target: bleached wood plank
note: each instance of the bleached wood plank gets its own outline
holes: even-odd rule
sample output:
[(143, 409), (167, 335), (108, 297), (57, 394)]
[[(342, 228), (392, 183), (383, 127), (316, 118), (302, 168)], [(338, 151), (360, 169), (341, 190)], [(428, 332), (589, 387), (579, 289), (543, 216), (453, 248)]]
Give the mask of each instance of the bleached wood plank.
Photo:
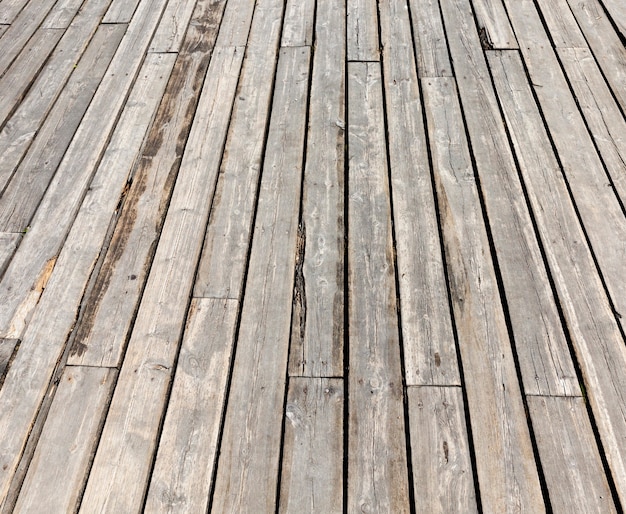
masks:
[(305, 136), (306, 100), (308, 89), (310, 48), (285, 47), (280, 50), (274, 95), (249, 267), (229, 399), (225, 418), (212, 507), (216, 512), (264, 512), (274, 510), (275, 506), (289, 342), (297, 229), (300, 202), (302, 166)]
[(141, 11), (138, 7), (143, 0), (112, 0), (112, 1), (102, 21), (104, 23), (110, 24), (117, 23), (128, 24), (137, 14), (141, 15)]
[[(214, 0), (211, 2), (193, 0), (169, 1), (150, 45), (149, 52), (179, 52), (182, 44), (186, 37), (186, 32), (188, 28), (194, 9), (197, 4), (204, 5), (209, 4), (213, 6), (213, 9), (207, 9), (208, 13), (222, 13), (224, 1), (220, 0)], [(202, 24), (206, 26), (208, 39), (211, 41), (211, 35), (215, 34), (214, 23), (215, 18), (210, 15), (207, 19), (203, 19)], [(200, 23), (196, 23), (192, 30), (198, 32), (201, 28)], [(209, 49), (213, 46), (209, 45)]]
[(299, 514), (305, 512), (341, 513), (343, 509), (343, 410), (344, 406), (343, 379), (312, 378), (290, 378), (287, 401), (280, 498), (278, 512)]
[(580, 395), (579, 386), (553, 293), (518, 174), (478, 35), (473, 29), (474, 21), (468, 0), (444, 0), (442, 6), (447, 29), (460, 37), (449, 39), (450, 47), (471, 145), (476, 164), (489, 223), (504, 287), (524, 389), (527, 394), (564, 395)]
[[(76, 330), (75, 341), (68, 362), (74, 364), (119, 366), (121, 358), (154, 255), (155, 248), (163, 226), (166, 211), (191, 127), (225, 5), (225, 0), (219, 2), (203, 1), (199, 3), (153, 124), (146, 140), (145, 146), (124, 201), (124, 205), (100, 272), (86, 301), (86, 306)], [(203, 52), (195, 51), (202, 44)]]
[(408, 480), (399, 333), (398, 326), (387, 162), (380, 63), (348, 63), (348, 115), (349, 189), (348, 209), (349, 233), (348, 247), (349, 333), (349, 412), (347, 505), (349, 512), (365, 511), (402, 513), (409, 512)]
[[(243, 46), (247, 43), (254, 12), (264, 9), (266, 5), (273, 6), (272, 0), (260, 0), (255, 10), (255, 0), (229, 0), (226, 5), (224, 15), (216, 44), (218, 47), (222, 46), (226, 47), (231, 46)], [(281, 22), (280, 17), (276, 22)]]
[(539, 0), (537, 3), (541, 11), (555, 48), (587, 48), (587, 43), (575, 18), (566, 0)]
[(207, 511), (209, 501), (220, 428), (224, 405), (238, 311), (238, 302), (234, 300), (210, 299), (194, 299), (191, 305), (177, 365), (175, 378), (148, 492), (145, 508), (146, 512), (184, 512), (195, 513)]
[(91, 456), (98, 442), (100, 425), (105, 416), (106, 408), (117, 370), (108, 368), (78, 367), (67, 367), (62, 375), (36, 449), (32, 459), (15, 508), (16, 512), (29, 512), (38, 513), (44, 510), (51, 512), (73, 512), (76, 508), (89, 467)]
[(3, 0), (0, 4), (0, 23), (10, 25), (24, 7), (28, 2), (28, 0)]
[(609, 513), (617, 511), (608, 485), (591, 425), (582, 398), (548, 397), (531, 397), (527, 400), (536, 438), (537, 447), (547, 485), (551, 505), (554, 512)]
[(424, 79), (423, 87), (433, 163), (455, 319), (466, 386), (471, 425), (474, 435), (477, 475), (483, 509), (487, 512), (507, 512), (525, 508), (532, 512), (544, 512), (544, 505), (509, 337), (485, 227), (456, 91), (450, 79)]
[(623, 498), (626, 479), (624, 457), (621, 448), (626, 437), (626, 423), (622, 408), (626, 401), (626, 353), (619, 327), (591, 253), (585, 241), (585, 235), (578, 221), (577, 213), (569, 197), (567, 188), (531, 91), (520, 58), (514, 54), (494, 52), (489, 54), (490, 65), (501, 102), (539, 229), (545, 242), (544, 247), (574, 348), (585, 380), (585, 384), (608, 461), (613, 471), (614, 478)]
[(346, 23), (347, 35), (347, 57), (348, 61), (380, 61), (380, 46), (378, 38), (378, 27), (377, 4), (376, 0), (347, 0), (347, 19)]
[(438, 0), (408, 0), (410, 5), (418, 73), (419, 77), (436, 77), (451, 76), (452, 72), (440, 9)]
[[(0, 419), (0, 431), (3, 441), (0, 456), (0, 498), (4, 497), (18, 462), (32, 423), (75, 322), (84, 290), (103, 245), (112, 215), (124, 188), (134, 160), (140, 149), (145, 133), (160, 99), (174, 59), (173, 55), (155, 54), (147, 59), (106, 152), (60, 253), (45, 270), (47, 283), (37, 309), (24, 334), (20, 348), (0, 393), (0, 408), (5, 414)], [(34, 230), (26, 235), (20, 249), (31, 234)]]
[(59, 251), (68, 232), (101, 156), (107, 144), (116, 120), (115, 114), (120, 112), (142, 62), (148, 45), (150, 36), (159, 19), (166, 0), (145, 0), (125, 33), (124, 37), (72, 141), (61, 162), (32, 223), (28, 238), (23, 241), (17, 253), (26, 257), (13, 259), (0, 284), (0, 295), (5, 301), (0, 306), (0, 336), (12, 333), (20, 333), (38, 298), (37, 288), (33, 289)]
[(139, 510), (148, 481), (150, 469), (163, 414), (164, 404), (183, 327), (196, 266), (227, 129), (230, 111), (243, 57), (243, 48), (217, 48), (213, 55), (185, 152), (159, 242), (129, 343), (103, 432), (81, 505), (81, 512), (107, 511), (116, 512), (133, 512)]
[[(315, 7), (315, 0), (288, 0), (285, 10), (282, 35), (281, 46), (304, 46), (312, 44)], [(337, 6), (336, 18), (342, 17), (343, 6)]]
[(0, 24), (0, 38), (4, 32), (9, 28), (9, 25), (6, 25)]
[(19, 341), (15, 339), (0, 339), (0, 389), (4, 377), (8, 367), (9, 362)]
[[(517, 49), (518, 45), (507, 15), (501, 0), (472, 0), (473, 7), (475, 11), (481, 43), (484, 49), (490, 48), (509, 49)], [(458, 37), (451, 26), (448, 37), (453, 38)]]
[(477, 512), (476, 497), (462, 393), (460, 387), (409, 387), (407, 391), (409, 406), (409, 416), (413, 470), (413, 483), (416, 511), (432, 513)]
[(626, 38), (626, 5), (620, 0), (603, 0), (603, 6), (604, 6), (620, 34), (622, 39)]
[(296, 292), (293, 311), (289, 369), (291, 375), (339, 377), (343, 375), (344, 305), (344, 219), (345, 83), (345, 11), (332, 0), (319, 0), (317, 7), (316, 42), (313, 65), (309, 113), (309, 127), (303, 189), (300, 252), (296, 275)]
[(18, 233), (0, 233), (0, 276), (2, 276), (21, 240), (22, 234)]
[[(60, 0), (55, 4), (42, 24), (42, 28), (60, 28), (65, 29), (69, 27), (72, 21), (79, 10), (83, 3), (83, 0)], [(90, 2), (84, 5), (86, 9), (92, 8), (96, 6), (102, 9), (102, 15), (106, 10), (110, 0), (101, 0), (97, 2)]]
[(384, 50), (384, 66), (386, 107), (388, 123), (389, 155), (391, 171), (392, 199), (395, 229), (405, 373), (407, 385), (461, 385), (443, 262), (423, 121), (418, 81), (414, 64), (413, 46), (410, 39), (410, 22), (402, 0), (391, 0), (380, 5), (381, 33)]

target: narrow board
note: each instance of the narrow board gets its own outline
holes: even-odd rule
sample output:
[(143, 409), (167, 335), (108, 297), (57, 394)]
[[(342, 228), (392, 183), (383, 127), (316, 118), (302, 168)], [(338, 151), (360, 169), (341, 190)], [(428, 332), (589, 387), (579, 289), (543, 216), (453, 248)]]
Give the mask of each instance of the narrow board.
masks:
[[(81, 0), (61, 0), (55, 4), (42, 24), (42, 28), (60, 28), (67, 29), (70, 25), (84, 2)], [(101, 0), (92, 3), (95, 5), (87, 4), (85, 6), (86, 10), (91, 7), (98, 7), (102, 9), (102, 14), (105, 12), (111, 0)], [(102, 15), (99, 18), (101, 19)]]
[(306, 512), (343, 513), (343, 431), (344, 389), (343, 380), (322, 378), (290, 378), (287, 399), (280, 496), (278, 512), (299, 514)]
[(422, 80), (438, 200), (442, 223), (444, 242), (452, 299), (466, 386), (472, 433), (477, 434), (474, 440), (477, 475), (483, 509), (487, 512), (506, 512), (524, 508), (531, 512), (544, 512), (544, 505), (522, 398), (492, 259), (469, 152), (458, 98), (452, 80), (443, 78)]
[(147, 487), (152, 462), (180, 338), (184, 326), (190, 293), (200, 251), (211, 198), (214, 188), (243, 56), (243, 48), (217, 48), (213, 55), (185, 152), (159, 242), (112, 401), (81, 506), (81, 512), (109, 511), (114, 512), (133, 512), (139, 510)]
[(238, 302), (234, 300), (210, 299), (194, 299), (190, 308), (164, 424), (144, 510), (148, 512), (206, 512), (208, 507), (221, 422), (225, 403), (226, 388), (233, 348), (238, 309)]
[(401, 365), (390, 204), (381, 71), (380, 63), (348, 63), (348, 147), (349, 161), (348, 238), (349, 342), (348, 464), (347, 512), (380, 512), (409, 513), (410, 507), (403, 401), (403, 379)]
[(249, 266), (230, 392), (224, 425), (212, 508), (217, 512), (266, 512), (275, 510), (289, 342), (298, 219), (299, 212), (306, 125), (306, 102), (309, 81), (310, 51), (308, 47), (285, 47), (280, 50), (272, 109)]
[(345, 129), (345, 58), (346, 54), (345, 35), (345, 11), (332, 0), (319, 0), (317, 6), (316, 45), (313, 62), (309, 112), (309, 127), (303, 189), (302, 211), (293, 316), (289, 374), (316, 377), (343, 376), (344, 304), (344, 276), (345, 230), (344, 209), (345, 179), (344, 175)]
[(381, 34), (384, 51), (385, 92), (394, 223), (395, 230), (405, 375), (406, 385), (461, 385), (445, 275), (424, 127), (418, 80), (410, 34), (410, 22), (402, 0), (391, 0), (380, 6)]
[(104, 24), (114, 24), (118, 23), (127, 24), (136, 16), (141, 12), (141, 3), (145, 4), (147, 0), (113, 0), (110, 5), (102, 21)]
[[(202, 25), (209, 35), (213, 33), (214, 17), (212, 13), (222, 11), (225, 2), (221, 0), (182, 0), (168, 2), (160, 22), (149, 47), (149, 52), (179, 52), (185, 40), (190, 38), (186, 34), (194, 12), (206, 12), (210, 14), (206, 19), (195, 17), (195, 26), (190, 27), (191, 32), (197, 32), (202, 28), (198, 22), (202, 19)], [(213, 47), (209, 38), (207, 51)]]
[(0, 232), (0, 275), (1, 277), (12, 258), (22, 238), (22, 234), (18, 233), (4, 233)]
[(526, 394), (564, 395), (580, 394), (575, 372), (543, 257), (541, 253), (502, 118), (468, 0), (445, 0), (442, 5), (447, 32), (460, 36), (450, 38), (449, 42), (469, 138), (484, 201), (487, 219), (493, 240), (512, 327), (515, 347)]
[(607, 513), (617, 512), (606, 478), (591, 424), (590, 424), (583, 398), (547, 397), (535, 397), (529, 396), (527, 402), (534, 429), (538, 451), (547, 485), (551, 505), (554, 512)]
[(13, 339), (0, 339), (0, 389), (2, 383), (10, 361), (19, 340)]
[[(286, 5), (282, 33), (281, 46), (311, 46), (313, 39), (313, 28), (315, 21), (314, 17), (316, 4), (315, 0), (288, 0)], [(342, 12), (344, 8), (343, 5), (338, 5), (335, 15), (336, 18), (346, 20)]]
[(575, 18), (566, 0), (538, 0), (537, 4), (540, 9), (551, 37), (552, 43), (555, 48), (588, 48), (587, 43)]
[(603, 0), (603, 5), (606, 10), (611, 18), (613, 22), (617, 27), (623, 41), (626, 37), (626, 5), (620, 0)]
[(347, 0), (347, 17), (346, 21), (347, 39), (347, 59), (350, 61), (380, 61), (380, 52), (378, 34), (378, 27), (377, 4), (377, 0)]
[(74, 512), (78, 505), (93, 453), (98, 442), (101, 424), (104, 418), (117, 370), (108, 368), (78, 367), (66, 367), (61, 378), (36, 449), (32, 459), (15, 508), (16, 512), (27, 512), (38, 513), (44, 510), (51, 512)]
[(626, 402), (626, 354), (623, 338), (581, 226), (544, 126), (542, 117), (534, 100), (520, 56), (506, 52), (489, 53), (490, 67), (519, 161), (520, 167), (540, 232), (545, 241), (546, 255), (585, 384), (603, 446), (621, 495), (625, 498), (626, 470), (622, 448), (626, 435), (626, 420), (622, 409)]
[[(475, 11), (481, 43), (484, 49), (498, 48), (499, 49), (517, 49), (518, 45), (507, 15), (501, 0), (471, 0)], [(453, 27), (448, 27), (448, 32), (450, 38), (456, 38)]]
[(413, 34), (417, 64), (418, 77), (437, 77), (452, 76), (452, 71), (440, 9), (438, 0), (409, 0), (413, 30)]
[(150, 268), (167, 209), (200, 95), (226, 1), (216, 2), (208, 1), (199, 3), (152, 126), (123, 204), (121, 213), (101, 269), (85, 303), (85, 309), (77, 327), (74, 343), (68, 362), (76, 364), (118, 367)]
[(407, 391), (408, 397), (414, 496), (416, 512), (425, 512), (436, 514), (477, 512), (476, 496), (462, 392), (459, 387), (409, 387)]
[[(255, 0), (228, 0), (226, 3), (226, 8), (216, 44), (216, 46), (243, 46), (247, 43), (251, 26), (251, 22), (255, 8)], [(256, 10), (260, 11), (264, 9), (266, 5), (273, 5), (272, 0), (259, 0)], [(276, 22), (280, 23), (283, 18), (279, 18)]]
[(0, 23), (10, 25), (28, 2), (28, 0), (3, 0), (0, 4)]

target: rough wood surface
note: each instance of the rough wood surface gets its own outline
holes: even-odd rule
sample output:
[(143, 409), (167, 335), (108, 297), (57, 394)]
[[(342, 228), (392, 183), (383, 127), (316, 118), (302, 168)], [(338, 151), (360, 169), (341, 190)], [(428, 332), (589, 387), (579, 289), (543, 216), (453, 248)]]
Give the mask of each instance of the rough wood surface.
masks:
[(407, 391), (408, 397), (413, 470), (413, 483), (416, 511), (441, 514), (456, 512), (470, 513), (477, 512), (477, 506), (468, 435), (466, 428), (462, 392), (459, 387), (409, 387)]
[(394, 265), (384, 120), (381, 69), (379, 63), (348, 63), (348, 135), (349, 183), (348, 216), (350, 237), (348, 241), (348, 289), (352, 298), (349, 304), (349, 393), (348, 478), (347, 503), (349, 512), (409, 512), (409, 500), (401, 366)]
[[(217, 41), (215, 46), (245, 46), (248, 40), (251, 24), (255, 10), (255, 0), (230, 0), (226, 2), (226, 8), (224, 14)], [(257, 12), (264, 9), (266, 4), (272, 5), (272, 0), (260, 0), (256, 9)]]
[(0, 339), (0, 388), (2, 383), (10, 361), (12, 356), (13, 356), (14, 350), (19, 340), (11, 339)]
[(478, 436), (474, 438), (477, 474), (483, 509), (487, 512), (515, 511), (523, 507), (530, 512), (543, 512), (544, 506), (519, 384), (489, 246), (456, 92), (450, 79), (424, 79), (423, 84), (437, 194), (441, 214), (445, 250), (454, 312), (465, 379), (472, 432)]
[(539, 6), (549, 32), (553, 43), (556, 48), (587, 48), (587, 43), (575, 18), (566, 0), (540, 0), (536, 3)]
[[(185, 39), (190, 39), (186, 34), (188, 26), (194, 12), (194, 8), (198, 5), (197, 12), (206, 12), (219, 11), (221, 6), (225, 3), (223, 0), (207, 0), (198, 2), (197, 0), (186, 0), (182, 1), (174, 1), (168, 2), (158, 27), (154, 35), (149, 48), (149, 52), (179, 52)], [(192, 32), (197, 32), (200, 25), (204, 30), (211, 29), (211, 18), (205, 20), (196, 16), (191, 29)], [(212, 32), (207, 31), (209, 35)], [(210, 38), (208, 42), (210, 44)]]
[(438, 0), (409, 0), (413, 29), (413, 33), (417, 63), (418, 77), (435, 77), (452, 76), (452, 71), (440, 9)]
[[(57, 2), (51, 10), (42, 24), (42, 28), (61, 28), (65, 29), (69, 27), (76, 15), (79, 11), (84, 2), (81, 0), (62, 0)], [(100, 8), (102, 13), (99, 17), (99, 21), (106, 10), (110, 1), (111, 0), (100, 0), (95, 2), (91, 2), (85, 5), (86, 9), (93, 7)]]
[(21, 240), (22, 234), (16, 233), (0, 233), (0, 276), (1, 276), (12, 258)]
[(145, 5), (147, 0), (113, 0), (110, 5), (103, 19), (103, 23), (111, 24), (118, 23), (128, 24), (133, 17), (136, 16), (136, 11), (140, 9), (141, 2)]
[(376, 0), (347, 0), (346, 8), (347, 12), (346, 26), (347, 34), (347, 57), (348, 61), (379, 61), (380, 57), (378, 33), (378, 27), (377, 4)]
[[(286, 5), (282, 33), (281, 46), (311, 46), (313, 39), (313, 32), (315, 9), (315, 0), (288, 0)], [(335, 18), (339, 21), (344, 22), (343, 6), (336, 5)]]
[(343, 379), (311, 378), (290, 378), (285, 413), (286, 418), (283, 455), (279, 512), (299, 514), (304, 512), (343, 513), (343, 412), (344, 406)]
[[(517, 41), (510, 24), (505, 10), (501, 0), (471, 0), (475, 11), (479, 32), (480, 40), (484, 50), (493, 48), (504, 49), (514, 49), (518, 48)], [(451, 39), (455, 37), (454, 28), (449, 27)]]
[(235, 300), (209, 299), (194, 299), (190, 307), (185, 331), (178, 360), (175, 377), (148, 492), (145, 508), (147, 512), (197, 513), (207, 511), (213, 477), (214, 466), (230, 368), (239, 303)]
[(237, 356), (232, 374), (229, 402), (224, 423), (221, 451), (218, 463), (213, 508), (217, 512), (237, 512), (242, 510), (265, 512), (275, 509), (281, 435), (281, 424), (284, 402), (291, 315), (296, 242), (301, 188), (301, 176), (305, 138), (306, 96), (308, 91), (310, 51), (308, 47), (287, 47), (280, 50), (266, 154), (259, 194), (258, 208), (237, 346)]
[(626, 5), (620, 0), (603, 0), (602, 4), (608, 13), (620, 34), (622, 38), (626, 38)]
[(74, 512), (78, 504), (93, 452), (98, 443), (99, 433), (117, 371), (109, 368), (77, 367), (66, 367), (57, 389), (34, 455), (32, 459), (15, 508), (16, 512), (27, 512), (38, 513), (45, 509), (51, 512)]
[(3, 0), (0, 4), (0, 23), (10, 25), (13, 21), (28, 2), (28, 0)]

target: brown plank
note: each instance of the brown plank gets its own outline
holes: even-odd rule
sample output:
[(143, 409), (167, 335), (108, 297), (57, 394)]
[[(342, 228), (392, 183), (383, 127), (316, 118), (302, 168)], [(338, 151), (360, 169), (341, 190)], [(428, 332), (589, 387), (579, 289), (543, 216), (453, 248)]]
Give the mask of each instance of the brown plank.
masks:
[(380, 61), (380, 53), (378, 35), (378, 27), (377, 4), (376, 0), (347, 0), (347, 19), (346, 23), (347, 35), (347, 59), (350, 61)]
[(290, 378), (287, 401), (282, 467), (281, 487), (278, 511), (297, 514), (307, 512), (339, 513), (343, 512), (343, 411), (344, 407), (343, 380), (339, 379), (313, 378)]
[[(306, 46), (312, 44), (315, 7), (315, 0), (288, 0), (285, 9), (285, 13), (282, 33), (281, 46)], [(342, 14), (343, 6), (337, 6), (338, 12), (334, 15), (338, 18), (343, 18)]]
[(410, 387), (406, 390), (408, 395), (414, 496), (416, 512), (434, 513), (466, 513), (477, 512), (477, 507), (474, 482), (462, 394), (460, 387)]
[(208, 507), (221, 420), (225, 403), (226, 387), (230, 367), (239, 302), (235, 300), (209, 299), (194, 299), (191, 305), (177, 365), (175, 378), (148, 492), (145, 508), (146, 512), (206, 512)]
[(10, 361), (14, 353), (14, 350), (17, 345), (19, 341), (14, 339), (0, 339), (0, 388), (2, 383)]
[[(501, 0), (472, 0), (476, 16), (481, 43), (484, 49), (488, 48), (511, 49), (517, 49), (518, 45), (507, 15)], [(455, 37), (453, 30), (449, 31), (449, 37)]]
[(285, 47), (280, 50), (274, 95), (255, 226), (236, 354), (217, 470), (213, 507), (216, 512), (235, 512), (246, 510), (253, 512), (267, 512), (275, 509), (288, 354), (298, 218), (300, 202), (302, 165), (305, 139), (306, 101), (308, 90), (310, 48)]
[(413, 29), (413, 35), (415, 43), (415, 51), (417, 59), (418, 77), (435, 77), (452, 76), (452, 70), (438, 0), (409, 0)]
[(348, 241), (349, 339), (349, 411), (347, 508), (349, 512), (409, 512), (409, 497), (399, 333), (398, 325), (390, 206), (382, 88), (381, 68), (379, 63), (348, 63), (348, 127), (349, 183), (348, 217), (350, 237)]
[(0, 275), (1, 277), (13, 256), (21, 240), (22, 234), (16, 233), (0, 233)]
[(541, 11), (555, 48), (587, 48), (587, 43), (575, 18), (566, 0), (539, 0), (537, 3)]
[(541, 512), (545, 509), (510, 342), (491, 255), (457, 95), (453, 83), (448, 78), (422, 80), (438, 200), (441, 218), (452, 300), (466, 385), (471, 426), (474, 437), (477, 475), (483, 509), (487, 512), (503, 512), (525, 508), (533, 512)]

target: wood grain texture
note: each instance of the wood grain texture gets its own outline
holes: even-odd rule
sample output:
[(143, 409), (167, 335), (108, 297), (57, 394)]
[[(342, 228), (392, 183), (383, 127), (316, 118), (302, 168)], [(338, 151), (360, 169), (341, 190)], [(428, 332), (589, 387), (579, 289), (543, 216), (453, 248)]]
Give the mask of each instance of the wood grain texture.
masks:
[(442, 513), (461, 512), (467, 513), (477, 512), (476, 497), (462, 393), (459, 387), (409, 387), (407, 391), (409, 406), (409, 416), (413, 470), (413, 483), (416, 512)]
[(0, 277), (3, 274), (14, 254), (22, 238), (22, 234), (16, 233), (0, 233)]
[[(480, 38), (484, 49), (485, 47), (503, 49), (517, 49), (518, 45), (507, 15), (501, 0), (472, 0), (472, 4), (475, 11)], [(452, 29), (449, 33), (449, 38), (455, 38), (456, 35)]]
[(207, 512), (218, 443), (218, 438), (223, 412), (239, 303), (235, 300), (209, 299), (194, 299), (191, 305), (176, 369), (176, 373), (149, 487), (145, 508), (146, 512)]
[(343, 412), (344, 408), (343, 379), (311, 378), (290, 378), (287, 401), (285, 409), (286, 418), (283, 452), (280, 499), (278, 507), (279, 512), (299, 514), (305, 512), (339, 513), (343, 512)]
[(626, 367), (626, 354), (620, 329), (577, 216), (551, 145), (547, 144), (548, 137), (541, 116), (535, 103), (519, 56), (507, 53), (494, 52), (489, 54), (489, 62), (526, 185), (530, 201), (536, 216), (536, 221), (545, 241), (546, 254), (569, 332), (585, 382), (585, 386), (607, 457), (622, 498), (626, 479), (622, 443), (626, 438), (626, 419), (622, 406), (626, 404), (626, 378), (623, 372)]
[(413, 34), (415, 46), (415, 52), (417, 59), (417, 69), (419, 77), (435, 77), (452, 76), (452, 69), (448, 52), (445, 34), (438, 0), (409, 0), (413, 30)]
[[(56, 3), (42, 23), (42, 28), (60, 28), (65, 29), (69, 27), (84, 2), (80, 0), (61, 0)], [(92, 7), (100, 8), (103, 15), (106, 10), (110, 1), (111, 0), (99, 0), (101, 1), (85, 4), (85, 8), (88, 9)], [(99, 18), (101, 19), (102, 15)]]
[(317, 4), (316, 45), (313, 63), (309, 113), (309, 127), (302, 202), (302, 222), (294, 301), (289, 371), (292, 376), (343, 376), (344, 304), (344, 252), (345, 240), (344, 200), (345, 107), (345, 12), (331, 0), (323, 0)]
[(226, 4), (224, 15), (216, 44), (217, 47), (226, 46), (243, 46), (247, 43), (254, 12), (264, 9), (266, 5), (273, 5), (272, 0), (260, 0), (255, 10), (255, 0), (229, 0)]
[(28, 2), (28, 0), (3, 0), (0, 4), (0, 23), (10, 25), (24, 7)]
[(267, 145), (259, 194), (258, 207), (235, 360), (218, 464), (215, 490), (212, 507), (217, 512), (237, 512), (243, 510), (262, 512), (274, 510), (277, 491), (281, 426), (284, 406), (297, 230), (301, 188), (303, 155), (305, 142), (306, 98), (308, 93), (310, 48), (285, 47), (280, 50)]
[(93, 453), (98, 441), (100, 427), (106, 413), (106, 409), (117, 371), (109, 368), (67, 367), (61, 378), (34, 455), (32, 459), (15, 508), (16, 512), (28, 512), (37, 513), (47, 509), (51, 512), (74, 512), (77, 507)]
[(81, 512), (108, 510), (112, 512), (133, 512), (139, 509), (145, 492), (164, 408), (164, 404), (183, 327), (210, 203), (214, 188), (227, 129), (232, 105), (243, 57), (243, 48), (217, 48), (212, 58), (198, 106), (199, 115), (195, 117), (164, 225), (125, 357), (81, 506)]
[(10, 360), (19, 341), (15, 339), (0, 339), (0, 389), (4, 378), (9, 365)]
[[(158, 27), (157, 28), (149, 47), (149, 52), (179, 52), (185, 39), (189, 23), (193, 15), (196, 5), (199, 5), (198, 12), (202, 12), (202, 7), (213, 5), (215, 6), (225, 4), (220, 0), (199, 1), (195, 0), (184, 0), (182, 1), (174, 1), (168, 2)], [(198, 24), (200, 21), (197, 16), (193, 23)], [(191, 29), (197, 31), (199, 28)]]
[(377, 4), (376, 0), (347, 0), (346, 8), (347, 12), (346, 27), (347, 33), (347, 57), (348, 61), (380, 61), (380, 46), (378, 36), (378, 27)]
[[(288, 0), (286, 6), (282, 33), (281, 46), (309, 46), (312, 44), (315, 9), (315, 0)], [(335, 17), (339, 20), (343, 21), (344, 17), (343, 12), (343, 6), (336, 6)]]
[(519, 384), (485, 228), (457, 96), (453, 83), (448, 79), (424, 79), (423, 86), (438, 200), (443, 228), (444, 243), (454, 312), (465, 379), (472, 432), (477, 435), (474, 439), (477, 475), (483, 509), (487, 512), (517, 511), (523, 508), (531, 512), (543, 512), (544, 506)]
[(112, 0), (112, 1), (103, 19), (103, 23), (109, 24), (120, 23), (127, 24), (141, 12), (141, 7), (142, 1), (145, 5), (146, 0)]
[(348, 124), (349, 184), (348, 217), (350, 237), (348, 241), (348, 288), (351, 298), (349, 305), (349, 411), (347, 508), (349, 512), (409, 512), (409, 500), (400, 347), (397, 311), (387, 161), (383, 107), (381, 69), (379, 63), (348, 63)]
[(423, 121), (418, 79), (415, 69), (409, 17), (402, 0), (391, 0), (380, 6), (381, 34), (384, 49), (383, 56), (390, 165), (401, 313), (401, 325), (404, 349), (405, 378), (407, 385), (461, 385), (443, 262)]
[(528, 400), (529, 413), (533, 424), (539, 455), (547, 485), (550, 502), (554, 512), (566, 512), (605, 513), (616, 512), (616, 508), (609, 488), (583, 398), (547, 397), (531, 397)]
[(603, 0), (603, 5), (610, 17), (613, 22), (616, 26), (622, 38), (626, 38), (626, 5), (619, 0)]
[(536, 3), (539, 6), (555, 48), (587, 48), (587, 43), (583, 34), (566, 0), (540, 0)]
[(521, 185), (515, 163), (478, 35), (472, 29), (474, 24), (468, 0), (447, 0), (442, 4), (445, 22), (449, 30), (461, 36), (449, 40), (460, 95), (486, 211), (504, 287), (524, 389), (527, 394), (564, 395), (580, 395), (574, 369), (553, 293)]
[(118, 366), (146, 282), (169, 202), (193, 120), (225, 5), (225, 0), (211, 1), (199, 3), (153, 124), (126, 195), (120, 216), (101, 269), (85, 303), (85, 309), (76, 330), (76, 336), (69, 362), (74, 364)]

